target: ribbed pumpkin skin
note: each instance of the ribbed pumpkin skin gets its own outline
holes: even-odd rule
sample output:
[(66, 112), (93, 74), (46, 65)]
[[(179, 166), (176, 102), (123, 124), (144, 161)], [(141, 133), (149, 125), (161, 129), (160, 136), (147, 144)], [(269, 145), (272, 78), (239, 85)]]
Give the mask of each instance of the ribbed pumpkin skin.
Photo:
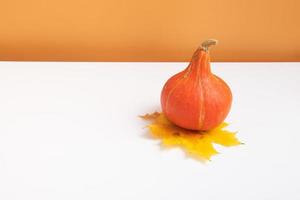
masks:
[(210, 71), (209, 53), (199, 48), (194, 54), (189, 66), (183, 71), (171, 77), (164, 86), (161, 95), (161, 101), (162, 111), (170, 121), (182, 128), (193, 130), (200, 130), (205, 131), (214, 128), (223, 122), (230, 110), (232, 99), (232, 95), (229, 87), (222, 79), (214, 75)]

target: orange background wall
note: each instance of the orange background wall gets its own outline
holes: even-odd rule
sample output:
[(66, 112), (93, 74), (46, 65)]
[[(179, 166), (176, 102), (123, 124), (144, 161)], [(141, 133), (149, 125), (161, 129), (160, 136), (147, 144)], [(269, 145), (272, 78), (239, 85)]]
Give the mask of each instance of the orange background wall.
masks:
[(106, 61), (188, 61), (196, 47), (206, 38), (215, 38), (221, 42), (212, 51), (214, 61), (300, 61), (300, 0), (294, 0), (176, 0), (39, 0), (0, 0), (0, 60), (51, 60)]

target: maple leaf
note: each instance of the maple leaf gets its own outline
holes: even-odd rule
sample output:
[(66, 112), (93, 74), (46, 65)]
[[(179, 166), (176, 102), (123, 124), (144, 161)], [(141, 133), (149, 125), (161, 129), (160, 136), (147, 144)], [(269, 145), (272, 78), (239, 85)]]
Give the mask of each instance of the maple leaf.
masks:
[(236, 138), (236, 133), (223, 129), (229, 125), (227, 123), (223, 123), (217, 127), (209, 131), (193, 131), (181, 128), (175, 125), (168, 120), (163, 113), (153, 112), (155, 113), (143, 115), (139, 117), (152, 122), (147, 126), (150, 132), (152, 137), (156, 138), (161, 140), (161, 144), (165, 147), (179, 147), (183, 149), (189, 155), (193, 157), (197, 158), (201, 160), (209, 160), (214, 155), (219, 154), (216, 150), (213, 145), (213, 143), (225, 146), (236, 146), (242, 143)]
[(155, 112), (151, 114), (147, 114), (139, 116), (140, 117), (143, 119), (148, 120), (154, 120), (161, 114), (159, 112)]

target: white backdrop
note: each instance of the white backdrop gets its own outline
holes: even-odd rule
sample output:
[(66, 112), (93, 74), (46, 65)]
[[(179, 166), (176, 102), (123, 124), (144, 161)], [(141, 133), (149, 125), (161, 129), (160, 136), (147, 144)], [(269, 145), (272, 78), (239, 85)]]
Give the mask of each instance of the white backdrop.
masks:
[(239, 131), (238, 136), (246, 145), (229, 148), (218, 147), (221, 153), (205, 164), (186, 157), (180, 149), (166, 150), (159, 149), (158, 141), (149, 138), (144, 127), (146, 123), (139, 119), (138, 115), (159, 110), (160, 91), (164, 83), (170, 76), (186, 67), (187, 63), (112, 63), (0, 62), (0, 199), (7, 200), (19, 199), (26, 200), (104, 199), (108, 200), (123, 199), (143, 199), (147, 200), (164, 199), (247, 200), (265, 200), (300, 199), (300, 133), (299, 129), (300, 119), (300, 63), (212, 63), (212, 70), (231, 86), (234, 97), (232, 109), (226, 121), (231, 123), (230, 129)]

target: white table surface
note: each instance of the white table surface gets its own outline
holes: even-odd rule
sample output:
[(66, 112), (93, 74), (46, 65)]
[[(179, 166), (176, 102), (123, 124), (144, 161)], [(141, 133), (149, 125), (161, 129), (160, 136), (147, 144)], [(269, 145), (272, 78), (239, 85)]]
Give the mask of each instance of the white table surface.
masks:
[(156, 140), (149, 139), (146, 135), (145, 123), (136, 116), (160, 109), (160, 92), (164, 83), (170, 76), (186, 67), (187, 63), (87, 63), (55, 62), (0, 62), (0, 200), (67, 200), (93, 200), (138, 199), (149, 200), (160, 199), (183, 200), (221, 200), (281, 200), (286, 199), (293, 200), (300, 199), (300, 63), (212, 63), (212, 70), (231, 86), (234, 97), (232, 109), (226, 121), (231, 123), (230, 129), (239, 131), (238, 136), (246, 145), (228, 148), (218, 147), (221, 153), (205, 164), (186, 157), (180, 149), (161, 150)]

